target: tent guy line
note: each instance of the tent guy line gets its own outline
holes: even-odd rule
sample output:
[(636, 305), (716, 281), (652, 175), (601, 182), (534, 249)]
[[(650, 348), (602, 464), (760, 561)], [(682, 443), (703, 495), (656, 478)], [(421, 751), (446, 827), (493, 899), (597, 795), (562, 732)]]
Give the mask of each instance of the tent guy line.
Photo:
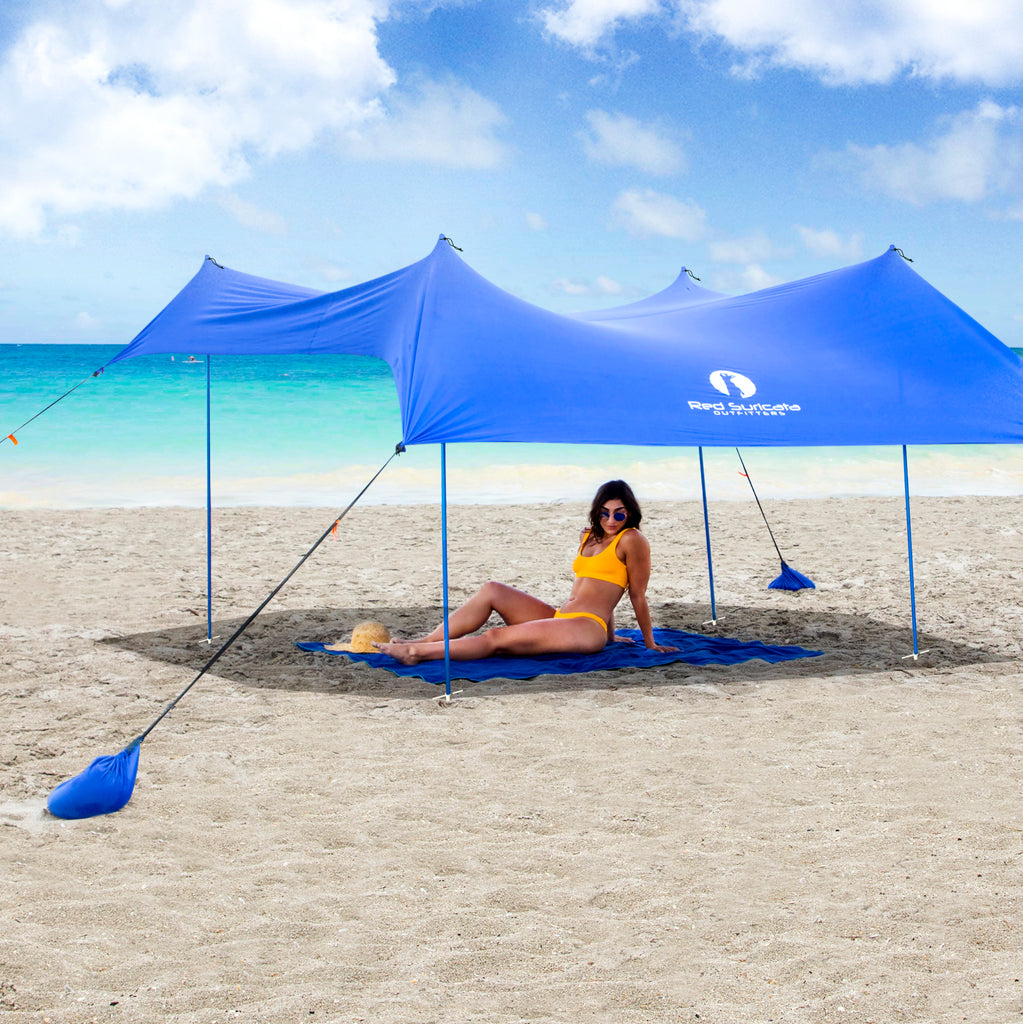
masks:
[[(902, 447), (907, 526), (910, 514), (907, 444), (1023, 443), (1023, 363), (1016, 354), (908, 266), (910, 259), (893, 244), (881, 257), (737, 297), (704, 289), (684, 267), (671, 286), (648, 298), (612, 308), (563, 317), (524, 302), (487, 281), (464, 262), (443, 233), (428, 256), (390, 274), (330, 294), (240, 273), (206, 258), (195, 276), (112, 361), (180, 349), (182, 338), (209, 354), (290, 354), (344, 353), (382, 358), (390, 365), (398, 394), (404, 445), (465, 442), (530, 442), (697, 447), (700, 452), (713, 621), (716, 617), (702, 447), (889, 445)], [(911, 535), (908, 531), (914, 652), (918, 656)], [(625, 385), (605, 367), (629, 366)], [(616, 413), (612, 422), (605, 412), (612, 399)]]
[(331, 523), (293, 567), (249, 616), (206, 662), (193, 679), (164, 709), (158, 717), (119, 754), (97, 758), (82, 772), (57, 786), (48, 797), (47, 807), (55, 816), (72, 819), (116, 812), (127, 803), (132, 793), (141, 744), (155, 728), (228, 650), (330, 535), (335, 534), (339, 524), (387, 467), (405, 448), (399, 443), (389, 457), (345, 508)]
[[(489, 283), (456, 256), (452, 242), (442, 234), (429, 256), (402, 270), (342, 291), (328, 294), (234, 272), (207, 257), (196, 275), (111, 363), (142, 354), (179, 351), (182, 339), (207, 355), (336, 352), (384, 358), (392, 369), (402, 412), (403, 439), (380, 469), (288, 574), (153, 723), (116, 758), (102, 758), (51, 793), (51, 810), (67, 811), (80, 789), (84, 816), (116, 810), (129, 800), (141, 742), (221, 657), (319, 546), (397, 454), (409, 444), (440, 443), (445, 645), (448, 641), (446, 443), (461, 441), (506, 441), (698, 446), (711, 445), (901, 444), (904, 462), (914, 653), (918, 658), (906, 443), (1023, 441), (1023, 363), (1007, 347), (907, 267), (894, 245), (878, 259), (733, 299), (701, 288), (684, 269), (672, 285), (652, 297), (612, 309), (563, 318), (523, 302)], [(608, 367), (627, 361), (636, 384), (614, 390), (614, 427), (607, 433)], [(1004, 398), (996, 418), (987, 399), (993, 392)], [(450, 660), (445, 656), (446, 696), (450, 699)]]
[[(1018, 443), (1023, 440), (1023, 365), (1019, 357), (907, 266), (911, 260), (894, 244), (877, 259), (738, 297), (706, 290), (686, 267), (669, 288), (636, 303), (562, 317), (516, 299), (475, 273), (454, 252), (459, 248), (443, 233), (428, 257), (382, 277), (332, 294), (242, 274), (209, 257), (182, 291), (106, 366), (137, 355), (180, 351), (183, 343), (212, 354), (349, 353), (384, 358), (392, 369), (402, 414), (403, 445), (471, 441), (521, 441), (697, 446), (700, 456), (713, 622), (716, 615), (702, 451), (703, 446), (900, 445), (911, 443)], [(629, 359), (630, 384), (615, 389), (616, 423), (606, 432), (607, 379), (600, 359)], [(209, 425), (207, 421), (207, 579), (211, 591)], [(208, 592), (208, 639), (212, 641), (212, 603)], [(909, 516), (908, 468), (903, 482)]]
[(52, 401), (16, 428), (0, 438), (0, 443), (9, 440), (15, 445), (19, 444), (16, 437), (23, 429), (66, 398), (91, 379), (98, 377), (104, 372), (105, 366), (98, 369), (80, 381), (63, 394)]
[(774, 547), (781, 564), (781, 574), (769, 584), (769, 589), (798, 590), (808, 588), (815, 589), (815, 584), (808, 577), (787, 565), (783, 557), (758, 496), (752, 480), (740, 451), (737, 447), (736, 452), (742, 467), (741, 475), (745, 477), (749, 485)]
[[(385, 359), (392, 371), (401, 409), (404, 445), (467, 441), (645, 445), (671, 447), (1023, 443), (1023, 365), (1018, 356), (913, 271), (895, 246), (874, 260), (740, 296), (728, 296), (700, 287), (685, 268), (668, 288), (646, 299), (607, 309), (563, 317), (517, 299), (472, 271), (442, 235), (428, 257), (384, 276), (331, 294), (247, 275), (205, 258), (198, 273), (136, 337), (93, 376), (124, 358), (192, 349), (211, 355), (348, 353)], [(609, 384), (601, 362), (628, 359), (630, 383), (614, 387), (616, 423), (601, 422)]]

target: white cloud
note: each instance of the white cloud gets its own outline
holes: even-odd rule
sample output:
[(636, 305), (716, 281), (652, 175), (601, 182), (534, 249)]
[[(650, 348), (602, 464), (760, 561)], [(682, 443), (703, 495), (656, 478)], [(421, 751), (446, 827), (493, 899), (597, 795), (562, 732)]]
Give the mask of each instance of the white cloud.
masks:
[(239, 225), (268, 235), (283, 236), (287, 234), (287, 223), (281, 215), (261, 208), (240, 198), (236, 194), (228, 192), (223, 194), (218, 198), (219, 205), (231, 215)]
[(547, 33), (592, 55), (599, 43), (609, 43), (617, 27), (643, 19), (660, 21), (668, 33), (683, 27), (703, 37), (721, 41), (738, 51), (737, 73), (751, 74), (766, 66), (803, 69), (832, 84), (864, 82), (885, 83), (905, 73), (931, 80), (977, 81), (999, 86), (1023, 82), (1023, 6), (1016, 0), (850, 0), (777, 0), (771, 4), (758, 0), (622, 0), (573, 0), (559, 7), (540, 11)]
[(331, 264), (317, 261), (309, 264), (313, 273), (317, 275), (332, 286), (343, 286), (352, 281), (354, 276), (351, 270)]
[(654, 175), (670, 175), (684, 170), (686, 162), (681, 148), (674, 142), (663, 137), (657, 129), (625, 115), (592, 110), (585, 115), (590, 131), (580, 133), (586, 155), (593, 160), (612, 165), (633, 167)]
[(599, 293), (605, 295), (620, 295), (623, 291), (623, 287), (619, 282), (604, 276), (598, 276), (596, 283), (596, 288)]
[(548, 227), (548, 221), (540, 214), (535, 212), (527, 211), (525, 215), (526, 224), (532, 230), (538, 232), (546, 231)]
[(649, 189), (634, 189), (621, 192), (612, 205), (612, 212), (615, 222), (637, 237), (661, 236), (695, 242), (708, 234), (705, 211), (695, 203), (682, 201)]
[(26, 28), (4, 54), (0, 76), (0, 229), (27, 235), (39, 232), (49, 219), (99, 209), (148, 209), (185, 197), (193, 197), (212, 184), (229, 187), (249, 175), (250, 162), (309, 147), (324, 134), (355, 126), (378, 114), (380, 97), (394, 82), (394, 74), (377, 51), (376, 21), (387, 12), (383, 0), (171, 0), (160, 4), (65, 0), (47, 8), (54, 20), (38, 20)]
[(887, 82), (904, 73), (931, 79), (972, 80), (998, 84), (1020, 81), (1023, 75), (1019, 54), (1023, 44), (1023, 6), (1003, 0), (976, 0), (967, 4), (951, 0), (844, 0), (782, 0), (767, 5), (759, 0), (679, 0), (679, 6), (691, 28), (722, 39), (756, 61), (778, 66), (805, 69), (832, 83)]
[(781, 279), (769, 274), (760, 264), (752, 264), (739, 271), (727, 271), (714, 275), (714, 288), (719, 291), (744, 293), (755, 291), (781, 283)]
[(498, 166), (505, 159), (506, 151), (495, 130), (507, 120), (495, 104), (462, 84), (427, 82), (416, 95), (398, 94), (389, 102), (389, 114), (381, 113), (373, 120), (348, 132), (344, 149), (347, 155), (360, 159), (412, 161), (462, 168), (487, 169)]
[(568, 44), (590, 51), (623, 22), (633, 21), (661, 11), (661, 3), (657, 0), (570, 0), (559, 7), (544, 8), (539, 13), (547, 33)]
[(760, 232), (741, 238), (713, 240), (709, 245), (710, 258), (716, 262), (739, 263), (757, 263), (775, 255), (775, 248), (768, 238)]
[(879, 145), (870, 147), (849, 145), (847, 154), (861, 172), (867, 185), (884, 194), (919, 205), (938, 200), (981, 201), (1000, 193), (1017, 192), (1023, 187), (1023, 108), (1001, 106), (985, 100), (975, 108), (954, 117), (945, 132), (921, 143), (910, 142), (892, 146)]
[(607, 296), (621, 295), (624, 290), (622, 285), (613, 279), (601, 275), (597, 277), (594, 285), (567, 278), (561, 278), (552, 283), (552, 291), (575, 296), (597, 294)]
[(862, 258), (864, 237), (862, 233), (856, 233), (847, 238), (843, 238), (836, 232), (830, 229), (817, 229), (796, 225), (796, 229), (806, 249), (815, 257), (826, 258), (832, 257), (852, 262)]
[(82, 311), (77, 314), (74, 321), (74, 326), (75, 330), (83, 332), (90, 332), (95, 330), (101, 326), (101, 321), (88, 312)]
[(552, 289), (556, 292), (574, 296), (590, 294), (590, 288), (587, 284), (567, 278), (561, 278), (556, 280), (552, 284)]

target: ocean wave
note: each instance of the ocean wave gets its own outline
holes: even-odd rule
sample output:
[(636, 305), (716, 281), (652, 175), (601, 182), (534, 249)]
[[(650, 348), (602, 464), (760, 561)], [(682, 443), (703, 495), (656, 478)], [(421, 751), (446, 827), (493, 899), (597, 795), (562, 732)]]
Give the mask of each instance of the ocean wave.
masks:
[[(614, 450), (584, 451), (585, 461), (522, 462), (489, 460), (479, 450), (466, 459), (456, 446), (448, 446), (447, 497), (451, 504), (506, 504), (587, 501), (602, 481), (615, 477), (628, 480), (641, 500), (696, 500), (701, 497), (698, 456), (694, 450), (640, 459)], [(0, 486), (0, 508), (60, 508), (162, 506), (203, 507), (206, 502), (205, 466), (197, 466), (195, 473), (166, 473), (127, 464), (98, 475), (88, 467), (68, 466), (60, 473), (20, 471), (9, 463)], [(901, 449), (747, 449), (742, 455), (761, 500), (900, 495), (904, 489)], [(213, 475), (213, 504), (222, 507), (258, 505), (309, 507), (344, 507), (380, 467), (360, 460), (329, 468), (297, 467), (292, 471), (240, 466)], [(1015, 495), (1023, 493), (1023, 453), (1018, 446), (952, 446), (909, 450), (910, 490), (915, 495)], [(389, 466), (361, 500), (365, 504), (420, 504), (440, 502), (440, 453), (433, 447), (408, 451)], [(713, 501), (753, 500), (734, 450), (715, 449), (704, 451), (708, 498)]]

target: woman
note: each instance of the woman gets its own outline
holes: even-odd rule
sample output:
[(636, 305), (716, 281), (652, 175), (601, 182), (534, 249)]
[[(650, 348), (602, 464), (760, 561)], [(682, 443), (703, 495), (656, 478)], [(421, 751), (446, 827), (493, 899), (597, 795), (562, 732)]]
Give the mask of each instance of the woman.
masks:
[[(576, 577), (569, 599), (558, 609), (526, 593), (501, 583), (489, 582), (449, 617), (450, 657), (459, 661), (485, 658), (495, 654), (528, 656), (544, 653), (595, 653), (616, 640), (612, 612), (627, 590), (647, 649), (670, 651), (677, 649), (655, 643), (646, 595), (651, 565), (649, 544), (638, 528), (643, 515), (629, 484), (617, 479), (600, 486), (590, 508), (589, 529), (582, 531), (579, 552), (572, 566)], [(406, 665), (445, 657), (443, 623), (420, 641), (375, 643), (376, 648)], [(469, 636), (486, 623), (493, 611), (498, 613), (507, 625)]]

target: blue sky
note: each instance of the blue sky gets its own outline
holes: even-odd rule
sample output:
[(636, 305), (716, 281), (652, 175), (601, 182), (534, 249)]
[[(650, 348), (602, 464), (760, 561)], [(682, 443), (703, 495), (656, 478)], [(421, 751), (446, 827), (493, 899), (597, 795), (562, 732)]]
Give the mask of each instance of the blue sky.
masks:
[(0, 10), (0, 342), (128, 342), (197, 270), (206, 252), (235, 269), (327, 290), (378, 276), (427, 254), (442, 231), (454, 239), (471, 265), (501, 288), (561, 312), (626, 302), (666, 286), (686, 264), (712, 289), (743, 292), (871, 258), (895, 243), (914, 259), (914, 268), (1010, 345), (1023, 347), (1023, 3), (1003, 0), (776, 0), (545, 0), (489, 3), (470, 0), (136, 0), (7, 0)]

